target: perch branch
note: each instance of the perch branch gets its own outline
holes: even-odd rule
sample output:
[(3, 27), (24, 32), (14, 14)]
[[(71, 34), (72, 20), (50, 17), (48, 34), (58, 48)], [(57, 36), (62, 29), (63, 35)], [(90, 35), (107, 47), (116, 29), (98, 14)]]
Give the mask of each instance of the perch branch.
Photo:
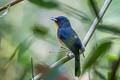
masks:
[(16, 0), (14, 1), (9, 3), (3, 7), (0, 8), (0, 12), (8, 8), (9, 7), (10, 7), (24, 0)]

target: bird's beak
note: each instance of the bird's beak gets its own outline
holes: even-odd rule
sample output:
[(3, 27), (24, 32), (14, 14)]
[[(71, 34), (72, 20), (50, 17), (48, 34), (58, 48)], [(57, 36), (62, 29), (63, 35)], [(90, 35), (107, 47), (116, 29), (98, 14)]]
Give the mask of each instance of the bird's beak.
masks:
[(51, 20), (56, 22), (58, 20), (56, 18), (52, 17), (51, 16)]

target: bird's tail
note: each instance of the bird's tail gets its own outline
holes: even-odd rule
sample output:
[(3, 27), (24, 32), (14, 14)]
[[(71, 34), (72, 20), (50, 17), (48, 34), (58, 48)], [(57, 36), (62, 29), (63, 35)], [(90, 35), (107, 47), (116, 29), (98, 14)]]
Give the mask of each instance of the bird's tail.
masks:
[(81, 73), (80, 64), (80, 55), (76, 56), (75, 57), (75, 76), (78, 77), (79, 77)]

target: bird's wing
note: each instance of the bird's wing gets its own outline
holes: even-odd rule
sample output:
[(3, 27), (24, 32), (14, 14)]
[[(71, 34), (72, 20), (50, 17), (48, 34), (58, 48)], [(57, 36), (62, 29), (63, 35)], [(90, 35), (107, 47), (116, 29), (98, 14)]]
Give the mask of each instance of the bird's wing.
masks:
[(78, 36), (72, 28), (64, 28), (60, 30), (58, 34), (58, 38), (59, 37), (62, 42), (63, 40), (63, 42), (70, 50), (72, 47), (77, 48), (81, 48), (82, 45)]

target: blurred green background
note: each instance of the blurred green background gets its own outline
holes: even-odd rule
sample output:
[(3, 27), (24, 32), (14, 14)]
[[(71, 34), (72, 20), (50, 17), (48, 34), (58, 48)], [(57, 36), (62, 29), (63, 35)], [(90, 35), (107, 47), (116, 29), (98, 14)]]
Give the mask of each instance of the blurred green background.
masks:
[[(31, 60), (31, 56), (33, 60), (34, 72), (35, 73), (42, 73), (47, 71), (45, 70), (50, 68), (49, 67), (45, 67), (54, 63), (68, 53), (63, 49), (60, 47), (62, 46), (59, 42), (56, 36), (56, 31), (55, 24), (50, 19), (51, 17), (64, 16), (68, 17), (74, 30), (76, 31), (82, 41), (90, 26), (94, 20), (96, 16), (95, 14), (99, 11), (105, 0), (25, 0), (13, 6), (8, 9), (8, 13), (4, 16), (0, 17), (0, 80), (28, 80), (32, 78)], [(115, 79), (110, 79), (113, 74), (114, 69), (116, 63), (120, 64), (120, 9), (120, 0), (113, 0), (105, 14), (102, 20), (98, 26), (94, 34), (85, 49), (85, 57), (84, 59), (82, 55), (81, 57), (81, 64), (83, 71), (85, 71), (84, 75), (81, 75), (80, 79), (78, 80), (120, 80), (120, 68), (118, 68), (116, 74)], [(59, 68), (54, 70), (49, 74), (53, 74), (44, 78), (44, 80), (72, 80), (75, 78), (74, 75), (74, 59), (72, 59), (72, 60), (66, 63)], [(2, 7), (14, 0), (0, 0), (0, 7)], [(1, 16), (7, 9), (5, 10), (0, 12)], [(92, 8), (96, 8), (97, 11), (96, 11)], [(93, 3), (90, 2), (93, 1)], [(92, 6), (95, 5), (95, 7)]]

